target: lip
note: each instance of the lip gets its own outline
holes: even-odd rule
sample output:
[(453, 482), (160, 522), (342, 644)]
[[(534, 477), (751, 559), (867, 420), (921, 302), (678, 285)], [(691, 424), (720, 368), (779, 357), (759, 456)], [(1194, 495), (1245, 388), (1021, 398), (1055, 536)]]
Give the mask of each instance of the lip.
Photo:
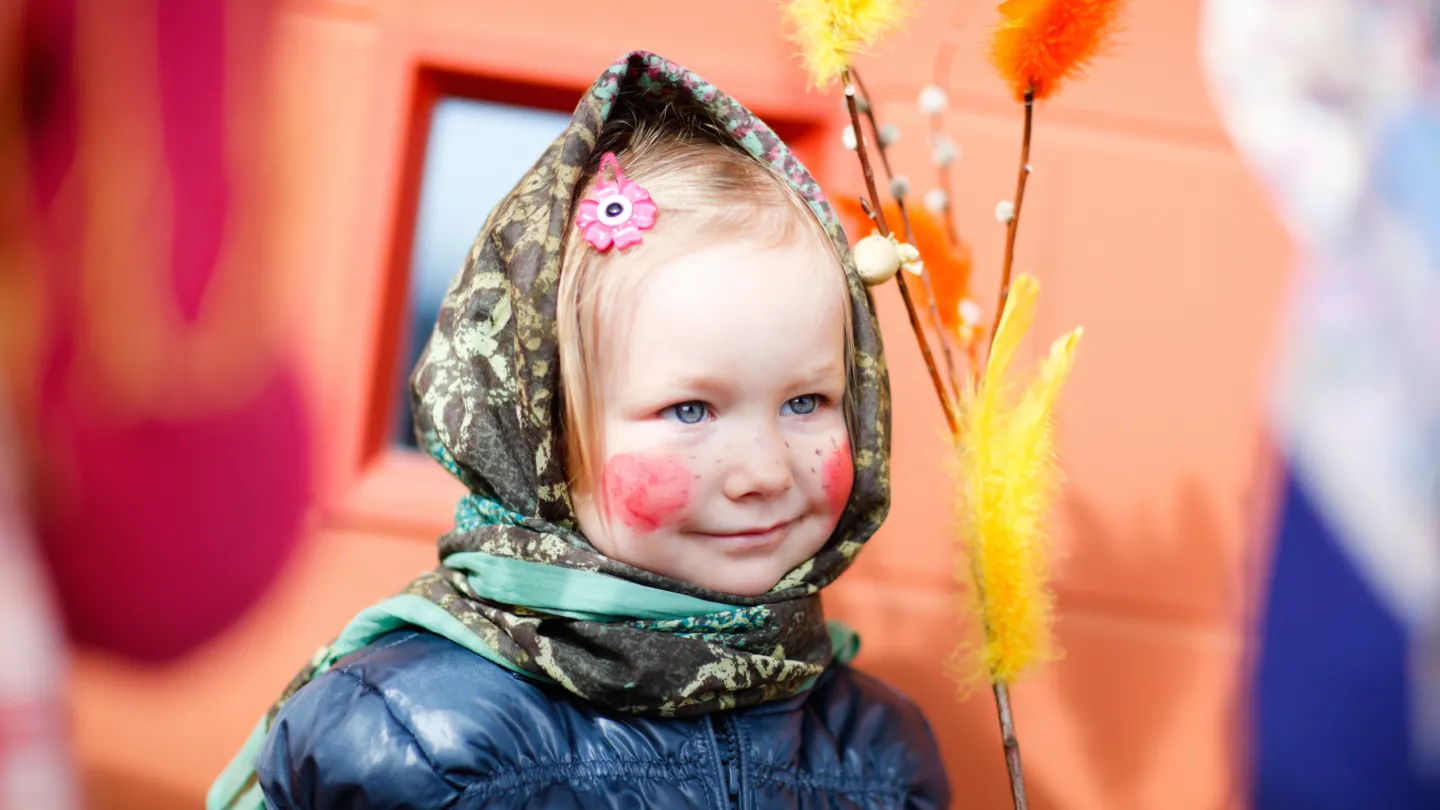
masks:
[(795, 521), (787, 520), (768, 527), (749, 529), (737, 532), (712, 533), (706, 532), (698, 533), (703, 537), (720, 542), (736, 551), (766, 551), (778, 546), (785, 537)]

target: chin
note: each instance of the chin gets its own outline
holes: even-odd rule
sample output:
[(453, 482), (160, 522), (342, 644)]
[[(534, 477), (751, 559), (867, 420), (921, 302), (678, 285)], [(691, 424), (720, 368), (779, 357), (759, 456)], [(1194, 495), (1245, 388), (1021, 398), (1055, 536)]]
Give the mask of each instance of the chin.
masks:
[(725, 584), (710, 586), (712, 590), (737, 596), (748, 597), (759, 596), (769, 592), (779, 580), (778, 576), (760, 581), (744, 580), (731, 584)]
[(769, 570), (758, 571), (740, 570), (727, 572), (711, 569), (706, 575), (692, 579), (693, 583), (717, 592), (748, 597), (762, 595), (769, 592), (779, 581), (784, 572)]
[(749, 559), (724, 558), (711, 560), (710, 564), (698, 567), (677, 578), (716, 592), (748, 597), (759, 596), (770, 592), (781, 579), (819, 550), (820, 542), (813, 548), (805, 543), (801, 557), (802, 548), (783, 548), (774, 553)]

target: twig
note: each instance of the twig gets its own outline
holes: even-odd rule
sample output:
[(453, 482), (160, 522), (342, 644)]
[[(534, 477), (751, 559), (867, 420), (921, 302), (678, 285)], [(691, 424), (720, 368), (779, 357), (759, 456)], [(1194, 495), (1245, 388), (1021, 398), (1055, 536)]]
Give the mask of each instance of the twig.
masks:
[[(959, 248), (960, 240), (954, 214), (953, 195), (953, 185), (951, 181), (951, 166), (936, 164), (937, 179), (937, 187), (945, 194), (945, 204), (943, 212), (943, 220), (948, 241), (952, 248)], [(930, 144), (933, 151), (939, 141), (939, 137), (943, 135), (943, 122), (940, 114), (930, 114)]]
[[(961, 14), (961, 5), (957, 4), (943, 40), (937, 52), (934, 69), (933, 84), (949, 92), (949, 75), (957, 43), (955, 33)], [(937, 166), (937, 178), (938, 186), (946, 196), (946, 204), (944, 214), (946, 233), (952, 247), (958, 247), (960, 243), (958, 229), (955, 219), (950, 168), (946, 166)], [(930, 115), (932, 150), (935, 146), (936, 136), (943, 134), (943, 123), (939, 114)]]
[[(950, 390), (958, 397), (959, 391), (959, 381), (949, 343), (946, 337), (929, 273), (922, 263), (920, 277), (926, 296), (932, 326), (940, 343), (950, 384)], [(888, 151), (880, 136), (880, 129), (874, 111), (874, 105), (857, 69), (851, 67), (850, 74), (860, 95), (866, 102), (865, 114), (870, 124), (887, 182), (893, 181), (894, 176), (888, 157)], [(901, 218), (906, 242), (914, 246), (914, 234), (903, 197), (896, 195), (897, 208)], [(873, 203), (881, 205), (877, 198)], [(901, 286), (905, 286), (902, 279)]]
[[(1014, 810), (1028, 810), (1028, 800), (1024, 783), (1020, 748), (1009, 697), (1008, 685), (1003, 681), (992, 678), (992, 693), (994, 698)], [(980, 603), (984, 604), (986, 597), (984, 583), (980, 573), (978, 552), (970, 557), (974, 587)], [(988, 619), (982, 616), (984, 634), (988, 639), (994, 635)]]
[(1024, 98), (1024, 117), (1020, 166), (1018, 171), (1016, 191), (1011, 218), (1008, 223), (999, 297), (990, 334), (990, 342), (992, 346), (1010, 290), (1015, 244), (1027, 180), (1031, 172), (1029, 160), (1033, 119), (1034, 98), (1033, 89), (1028, 89)]
[(890, 232), (883, 210), (879, 204), (880, 199), (878, 195), (862, 129), (860, 125), (855, 86), (851, 81), (849, 70), (842, 72), (847, 108), (856, 138), (856, 149), (869, 196), (874, 206), (874, 220), (882, 235), (888, 236)]
[[(856, 150), (859, 157), (868, 193), (874, 208), (874, 220), (882, 235), (887, 237), (891, 235), (880, 201), (859, 117), (856, 98), (856, 89), (851, 77), (851, 71), (847, 68), (842, 74), (847, 107), (856, 139)], [(952, 436), (956, 435), (958, 430), (957, 418), (945, 385), (936, 366), (935, 360), (908, 289), (902, 277), (898, 272), (896, 277), (912, 328), (916, 337)]]
[(1009, 699), (1008, 688), (1004, 682), (993, 682), (993, 689), (1001, 731), (1002, 741), (1013, 802), (1015, 810), (1027, 810), (1028, 802), (1024, 784), (1020, 750)]
[[(1007, 225), (1007, 234), (999, 298), (992, 327), (988, 337), (987, 362), (991, 353), (1010, 290), (1015, 243), (1026, 184), (1031, 171), (1029, 161), (1034, 103), (1033, 90), (1027, 90), (1024, 99), (1024, 118), (1020, 165), (1012, 215)], [(997, 708), (1007, 769), (1015, 810), (1027, 810), (1028, 804), (1023, 778), (1020, 749), (1009, 701), (1008, 687), (1003, 682), (995, 681), (992, 685)]]
[(957, 4), (954, 11), (955, 16), (952, 20), (937, 52), (933, 78), (936, 85), (944, 88), (948, 88), (948, 79), (954, 54), (956, 49), (956, 42), (955, 31), (959, 17), (961, 6)]

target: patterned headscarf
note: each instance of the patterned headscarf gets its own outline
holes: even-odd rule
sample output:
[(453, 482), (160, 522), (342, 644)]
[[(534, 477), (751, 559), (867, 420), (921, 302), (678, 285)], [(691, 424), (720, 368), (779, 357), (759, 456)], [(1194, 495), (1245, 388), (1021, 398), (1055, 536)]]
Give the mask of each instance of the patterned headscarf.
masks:
[[(887, 379), (876, 322), (840, 226), (814, 179), (776, 135), (748, 110), (690, 71), (657, 55), (635, 51), (614, 63), (582, 98), (569, 126), (492, 214), (445, 298), (434, 333), (412, 379), (414, 409), (420, 443), (473, 493), (461, 506), (459, 526), (441, 540), (441, 556), (474, 551), (570, 569), (598, 572), (660, 590), (733, 606), (728, 612), (679, 623), (589, 622), (516, 614), (511, 606), (488, 603), (469, 594), (442, 568), (411, 587), (446, 608), (526, 672), (552, 679), (584, 698), (631, 711), (689, 714), (755, 703), (793, 693), (822, 670), (832, 656), (817, 592), (840, 575), (882, 521), (888, 507), (889, 404)], [(850, 502), (828, 544), (764, 595), (750, 598), (716, 593), (621, 563), (599, 553), (578, 533), (568, 493), (560, 415), (556, 312), (563, 242), (573, 231), (573, 202), (615, 101), (621, 94), (662, 105), (677, 96), (698, 102), (745, 151), (777, 170), (799, 193), (823, 225), (845, 266), (854, 322), (855, 482)]]
[[(444, 301), (435, 330), (411, 380), (416, 426), (421, 445), (470, 490), (457, 509), (457, 528), (440, 539), (441, 567), (413, 581), (403, 593), (363, 612), (298, 675), (211, 792), (211, 807), (227, 807), (255, 791), (252, 761), (280, 704), (340, 658), (396, 627), (420, 625), (524, 676), (558, 686), (612, 710), (662, 716), (696, 715), (788, 697), (808, 688), (832, 661), (851, 652), (834, 645), (817, 593), (847, 568), (888, 511), (889, 395), (877, 323), (839, 223), (812, 177), (774, 133), (746, 109), (688, 70), (652, 53), (632, 52), (609, 67), (582, 98), (568, 128), (490, 215)], [(556, 310), (564, 240), (573, 235), (573, 203), (608, 117), (620, 96), (659, 108), (677, 97), (699, 103), (742, 149), (777, 170), (810, 206), (843, 260), (853, 317), (854, 484), (849, 502), (828, 544), (763, 595), (746, 597), (714, 592), (618, 562), (597, 552), (578, 531), (569, 496), (561, 435)]]

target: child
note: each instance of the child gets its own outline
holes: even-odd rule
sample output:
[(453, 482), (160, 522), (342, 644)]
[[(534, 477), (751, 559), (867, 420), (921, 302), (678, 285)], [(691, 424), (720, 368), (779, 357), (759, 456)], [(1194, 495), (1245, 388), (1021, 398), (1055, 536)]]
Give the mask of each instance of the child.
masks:
[(888, 509), (888, 391), (876, 324), (841, 231), (813, 180), (777, 138), (746, 110), (673, 62), (638, 51), (613, 64), (583, 98), (568, 129), (491, 215), (448, 295), (412, 382), (419, 443), (471, 489), (441, 545), (442, 567), (355, 619), (291, 686), (211, 792), (210, 808), (266, 805), (273, 808), (948, 808), (950, 790), (929, 725), (908, 698), (847, 666), (855, 640), (825, 623), (818, 592), (847, 567)]

